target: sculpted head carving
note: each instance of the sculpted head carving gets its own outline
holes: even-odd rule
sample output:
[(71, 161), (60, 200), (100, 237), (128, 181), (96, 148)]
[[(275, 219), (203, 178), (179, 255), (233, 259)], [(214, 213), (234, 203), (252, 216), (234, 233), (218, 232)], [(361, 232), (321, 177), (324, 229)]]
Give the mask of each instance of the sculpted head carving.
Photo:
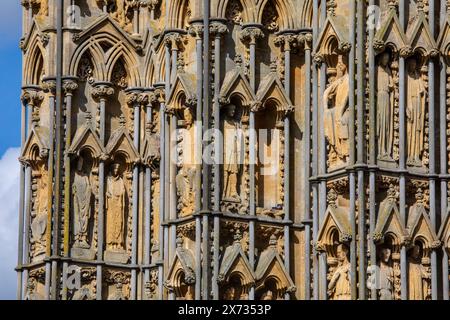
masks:
[(77, 162), (77, 166), (76, 168), (78, 172), (78, 173), (82, 173), (83, 171), (84, 159), (81, 157), (79, 157)]
[(337, 247), (337, 257), (340, 263), (343, 263), (348, 261), (349, 248), (345, 245), (341, 244)]
[(337, 69), (337, 78), (340, 78), (346, 75), (347, 71), (347, 66), (342, 56), (339, 56), (339, 58), (336, 69)]
[(415, 260), (418, 260), (421, 256), (421, 247), (417, 244), (415, 244), (410, 250), (410, 257)]
[(188, 127), (192, 126), (193, 122), (194, 122), (194, 118), (193, 113), (191, 109), (192, 108), (186, 108), (184, 109), (183, 110), (183, 117), (185, 121), (186, 126)]
[(120, 163), (116, 163), (118, 162), (114, 163), (113, 164), (111, 167), (111, 173), (114, 177), (118, 177), (120, 174)]
[(381, 262), (386, 264), (389, 263), (390, 259), (391, 259), (391, 255), (392, 253), (390, 248), (386, 247), (382, 247), (380, 251), (380, 260)]
[(226, 116), (231, 119), (235, 118), (236, 114), (236, 106), (233, 104), (231, 104), (226, 107)]
[(384, 52), (380, 55), (379, 64), (383, 67), (385, 67), (389, 65), (390, 60), (390, 56), (389, 52)]
[(416, 73), (417, 69), (417, 59), (415, 58), (409, 58), (407, 64), (408, 72), (412, 74)]

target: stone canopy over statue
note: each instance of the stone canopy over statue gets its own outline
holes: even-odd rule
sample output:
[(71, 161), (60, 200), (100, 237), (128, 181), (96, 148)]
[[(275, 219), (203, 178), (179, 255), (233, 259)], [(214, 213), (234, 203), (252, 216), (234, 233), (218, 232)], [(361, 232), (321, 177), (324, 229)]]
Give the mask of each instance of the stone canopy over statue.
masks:
[(349, 89), (349, 78), (346, 65), (343, 60), (343, 56), (339, 56), (339, 60), (337, 66), (337, 75), (335, 79), (324, 92), (323, 97), (324, 123), (324, 129), (325, 135), (329, 148), (329, 162), (332, 167), (334, 167), (346, 164), (349, 153), (349, 113), (348, 109)]

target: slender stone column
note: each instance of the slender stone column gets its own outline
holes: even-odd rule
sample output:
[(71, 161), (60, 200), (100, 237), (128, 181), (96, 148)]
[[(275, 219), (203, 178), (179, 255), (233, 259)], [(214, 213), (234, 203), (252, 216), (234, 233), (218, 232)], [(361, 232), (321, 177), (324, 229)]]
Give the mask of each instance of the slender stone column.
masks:
[[(202, 175), (202, 181), (203, 185), (202, 192), (202, 211), (203, 215), (202, 246), (202, 296), (203, 300), (209, 300), (211, 292), (210, 287), (211, 274), (210, 273), (210, 237), (209, 224), (210, 222), (209, 215), (211, 207), (210, 206), (210, 167), (208, 163), (202, 159), (202, 164), (203, 168)], [(210, 78), (211, 71), (210, 62), (210, 36), (209, 32), (210, 20), (210, 0), (203, 0), (203, 25), (205, 31), (203, 35), (203, 91), (203, 104), (202, 113), (203, 121), (202, 125), (203, 131), (203, 147), (205, 151), (208, 147), (209, 141), (205, 137), (210, 127), (210, 89), (211, 91)]]
[[(154, 166), (154, 161), (159, 160), (147, 158), (143, 159), (145, 166), (144, 191), (144, 243), (144, 253), (143, 262), (145, 267), (144, 272), (144, 283), (148, 282), (150, 278), (150, 272), (149, 268), (152, 258), (152, 241), (151, 237), (152, 219), (152, 183), (153, 185), (152, 177)], [(140, 96), (140, 101), (143, 108), (145, 108), (146, 117), (145, 122), (145, 137), (148, 138), (153, 134), (153, 105), (157, 103), (156, 95), (151, 91)]]
[[(436, 125), (435, 120), (435, 71), (436, 61), (432, 55), (438, 55), (439, 52), (436, 48), (429, 57), (428, 66), (428, 93), (429, 101), (428, 99), (429, 129), (429, 172), (430, 178), (429, 182), (430, 202), (430, 219), (433, 230), (437, 233), (437, 216), (436, 181), (437, 177), (436, 166), (436, 136), (435, 131)], [(436, 250), (431, 250), (431, 278), (432, 300), (437, 300), (438, 296), (438, 285), (437, 254)], [(428, 16), (431, 35), (435, 37), (435, 1), (429, 1)]]
[[(63, 255), (66, 259), (69, 257), (70, 233), (70, 224), (71, 184), (71, 173), (70, 158), (67, 152), (65, 152), (64, 156), (64, 221)], [(78, 87), (75, 78), (66, 78), (63, 82), (63, 86), (65, 97), (65, 122), (66, 126), (65, 137), (65, 150), (67, 151), (70, 147), (72, 142), (72, 121), (71, 117), (72, 113), (72, 103), (73, 93)], [(67, 295), (66, 272), (68, 265), (67, 261), (63, 261), (63, 278), (62, 299), (67, 300)]]
[(139, 36), (139, 17), (140, 5), (141, 7), (144, 3), (144, 2), (136, 0), (133, 0), (131, 3), (131, 7), (133, 11), (133, 36)]
[[(195, 37), (196, 49), (196, 60), (197, 86), (196, 90), (197, 98), (195, 136), (195, 165), (196, 169), (195, 178), (195, 190), (198, 190), (195, 194), (195, 210), (198, 214), (201, 211), (201, 201), (202, 171), (201, 161), (202, 159), (202, 121), (203, 99), (203, 63), (202, 65), (203, 57), (202, 39), (204, 30), (202, 23), (197, 22), (190, 26), (189, 33), (191, 36)], [(201, 219), (199, 215), (195, 217), (196, 232), (195, 235), (195, 250), (196, 270), (195, 269), (196, 279), (201, 279)], [(195, 286), (195, 300), (201, 300), (201, 281), (196, 281)]]
[[(52, 299), (56, 290), (55, 286), (57, 286), (56, 279), (57, 265), (51, 261), (52, 256), (56, 256), (58, 253), (58, 224), (59, 218), (57, 215), (59, 210), (54, 206), (56, 201), (55, 187), (54, 183), (55, 167), (55, 141), (56, 123), (55, 119), (56, 87), (56, 82), (54, 78), (46, 78), (43, 82), (43, 90), (48, 93), (49, 113), (49, 144), (48, 173), (48, 216), (46, 234), (46, 273), (45, 278), (46, 296), (46, 300)], [(49, 292), (51, 288), (53, 292)], [(54, 267), (52, 271), (52, 266)], [(48, 272), (52, 274), (47, 274)]]
[[(406, 225), (406, 179), (405, 175), (406, 171), (406, 99), (405, 66), (406, 52), (401, 53), (399, 64), (399, 137), (400, 135), (399, 144), (399, 159), (400, 179), (399, 183), (400, 199), (400, 205), (399, 209), (401, 218), (404, 225)], [(402, 300), (407, 300), (408, 295), (407, 292), (407, 266), (406, 247), (402, 246), (400, 254), (401, 282), (401, 294)]]
[[(439, 139), (440, 151), (440, 158), (439, 162), (440, 172), (440, 193), (441, 191), (440, 207), (441, 225), (444, 223), (448, 213), (448, 199), (447, 176), (448, 167), (447, 150), (447, 76), (447, 65), (444, 56), (440, 56), (440, 85), (439, 92), (441, 97), (439, 101), (440, 106), (439, 115), (439, 128), (440, 135)], [(449, 300), (449, 281), (448, 272), (442, 272), (442, 293), (443, 300)], [(442, 247), (442, 270), (449, 270), (449, 259), (446, 248)], [(441, 25), (446, 20), (447, 10), (446, 2), (441, 1)]]
[[(22, 275), (22, 267), (24, 263), (24, 252), (28, 257), (28, 244), (29, 240), (27, 235), (29, 229), (29, 225), (28, 210), (26, 209), (29, 204), (29, 200), (26, 198), (30, 191), (30, 181), (27, 177), (31, 174), (25, 159), (20, 159), (21, 164), (20, 173), (20, 184), (19, 207), (19, 226), (18, 249), (18, 261), (17, 266), (18, 270), (17, 299), (20, 300), (23, 298), (23, 287), (24, 283)], [(38, 88), (32, 87), (25, 87), (21, 98), (22, 102), (21, 115), (21, 148), (22, 152), (31, 129), (31, 125), (33, 106), (42, 102), (43, 97)], [(29, 115), (29, 121), (27, 125), (27, 108)], [(27, 259), (25, 259), (25, 263), (27, 263)], [(25, 244), (25, 251), (24, 248), (24, 242)]]
[[(132, 201), (132, 245), (131, 262), (134, 267), (137, 263), (137, 251), (138, 229), (139, 191), (138, 189), (139, 185), (139, 163), (135, 163), (133, 166), (133, 175), (132, 190), (133, 194)], [(127, 91), (127, 103), (133, 110), (134, 115), (133, 136), (133, 144), (138, 152), (140, 148), (140, 123), (141, 123), (139, 94), (142, 93), (140, 89), (132, 88)], [(133, 268), (131, 271), (131, 300), (135, 300), (137, 296), (137, 270)]]
[[(216, 213), (220, 211), (220, 202), (221, 198), (220, 193), (221, 180), (220, 171), (220, 167), (222, 155), (222, 148), (223, 144), (222, 137), (220, 133), (220, 107), (221, 69), (221, 37), (228, 31), (226, 25), (221, 21), (213, 21), (210, 25), (210, 31), (214, 38), (214, 96), (213, 107), (214, 129), (214, 166), (213, 170), (214, 174), (214, 192), (213, 196), (214, 202), (213, 211)], [(216, 214), (213, 219), (214, 226), (213, 235), (213, 273), (212, 284), (213, 300), (219, 300), (219, 294), (218, 275), (220, 266), (219, 262), (220, 230), (220, 219)]]
[[(368, 51), (369, 71), (369, 149), (369, 166), (370, 170), (369, 177), (369, 231), (371, 236), (375, 230), (376, 220), (376, 191), (375, 187), (376, 171), (376, 159), (377, 155), (376, 150), (377, 139), (376, 134), (376, 117), (375, 92), (376, 88), (375, 83), (376, 79), (375, 66), (375, 52), (373, 47), (375, 34), (375, 28), (377, 23), (376, 16), (374, 9), (375, 0), (369, 0), (369, 8), (368, 16), (372, 18), (368, 21), (369, 39)], [(368, 242), (370, 255), (370, 265), (376, 265), (377, 261), (376, 245), (371, 237)], [(371, 291), (370, 296), (371, 300), (377, 300), (377, 292), (375, 287)]]
[(164, 182), (165, 170), (165, 134), (164, 136), (165, 128), (165, 121), (164, 117), (165, 111), (165, 96), (164, 85), (162, 84), (160, 85), (155, 85), (155, 95), (158, 100), (159, 105), (160, 123), (160, 156), (161, 158), (159, 170), (160, 187), (159, 204), (160, 202), (159, 211), (159, 219), (160, 223), (159, 232), (159, 253), (161, 261), (158, 271), (158, 286), (159, 298), (161, 301), (164, 297), (164, 289), (163, 284), (165, 271), (163, 263), (167, 260), (167, 252), (165, 252), (165, 229), (166, 227), (164, 222), (165, 218), (165, 186)]
[[(32, 197), (32, 169), (28, 161), (29, 159), (21, 159), (20, 160), (25, 170), (24, 193), (24, 209), (23, 246), (23, 251), (25, 255), (23, 259), (25, 265), (30, 265), (30, 231), (31, 217), (32, 203), (31, 205)], [(40, 119), (36, 117), (35, 109), (39, 107), (44, 98), (41, 88), (37, 86), (27, 86), (23, 88), (24, 91), (21, 99), (26, 103), (27, 108), (28, 120), (25, 119), (26, 124), (24, 127), (26, 128), (25, 132), (27, 137), (30, 133), (32, 128)], [(25, 294), (28, 280), (28, 269), (25, 269), (23, 273), (22, 299)], [(41, 150), (43, 154), (48, 152), (48, 150)], [(22, 137), (23, 142), (26, 137)]]
[(304, 117), (305, 121), (304, 132), (304, 150), (305, 158), (304, 162), (305, 164), (304, 168), (305, 172), (304, 177), (305, 177), (304, 206), (303, 224), (305, 225), (305, 236), (304, 240), (305, 244), (305, 269), (304, 290), (305, 300), (311, 300), (311, 294), (311, 232), (311, 185), (309, 179), (311, 175), (311, 104), (311, 57), (312, 33), (307, 33), (303, 35), (300, 35), (299, 42), (304, 44), (305, 68), (305, 113)]
[[(96, 300), (102, 300), (102, 268), (104, 248), (104, 244), (105, 204), (105, 162), (107, 159), (107, 155), (102, 155), (99, 164), (99, 175), (98, 206), (99, 204), (98, 213), (98, 218), (97, 235), (98, 239), (97, 248), (97, 260), (99, 264), (97, 266), (97, 277)], [(106, 82), (98, 82), (94, 84), (92, 94), (93, 98), (98, 101), (98, 107), (100, 111), (100, 142), (104, 148), (106, 145), (106, 101), (109, 96), (113, 95), (114, 91), (111, 84)]]
[[(249, 74), (251, 88), (255, 94), (256, 92), (256, 41), (263, 36), (260, 25), (244, 25), (240, 37), (242, 42), (249, 47), (250, 57), (249, 56), (250, 76)], [(255, 170), (256, 160), (255, 148), (251, 147), (249, 150), (249, 177), (250, 193), (249, 197), (250, 207), (250, 215), (255, 216), (256, 214), (256, 195), (255, 178), (256, 174)], [(251, 220), (249, 223), (249, 261), (250, 265), (254, 270), (255, 266), (255, 221)], [(251, 108), (249, 116), (249, 146), (255, 146), (257, 142), (255, 132), (255, 111), (259, 108), (256, 106)], [(254, 300), (255, 288), (251, 287), (249, 291), (249, 300)], [(257, 105), (260, 102), (256, 102)]]
[(364, 72), (365, 66), (365, 2), (361, 1), (357, 1), (357, 44), (358, 42), (356, 57), (357, 55), (357, 80), (358, 84), (357, 97), (357, 121), (358, 125), (357, 130), (357, 147), (358, 145), (357, 156), (358, 184), (358, 231), (358, 254), (359, 258), (358, 263), (358, 287), (359, 291), (358, 300), (366, 300), (366, 220), (366, 214), (365, 210), (366, 206), (366, 201), (365, 197), (366, 193), (365, 177), (366, 159), (365, 155), (367, 151), (365, 140), (365, 92), (365, 76)]
[[(24, 231), (24, 219), (25, 211), (24, 213), (25, 203), (25, 173), (26, 163), (21, 160), (20, 171), (20, 183), (19, 206), (19, 222), (18, 251), (17, 270), (18, 276), (17, 289), (17, 293), (16, 300), (22, 300), (23, 279), (22, 278), (23, 255)], [(27, 103), (22, 96), (21, 115), (21, 152), (22, 154), (26, 139), (26, 115)]]
[[(319, 146), (318, 137), (318, 103), (318, 69), (319, 65), (315, 64), (312, 69), (312, 148), (313, 151), (312, 156), (312, 176), (317, 180), (318, 171), (318, 150)], [(314, 180), (312, 186), (312, 193), (313, 199), (312, 203), (313, 219), (313, 241), (317, 241), (319, 224), (318, 201), (318, 185), (316, 180)], [(319, 300), (319, 276), (318, 253), (314, 246), (313, 251), (313, 300)], [(313, 34), (312, 32), (313, 40), (313, 47), (316, 46), (320, 30), (319, 29), (319, 0), (313, 0)]]

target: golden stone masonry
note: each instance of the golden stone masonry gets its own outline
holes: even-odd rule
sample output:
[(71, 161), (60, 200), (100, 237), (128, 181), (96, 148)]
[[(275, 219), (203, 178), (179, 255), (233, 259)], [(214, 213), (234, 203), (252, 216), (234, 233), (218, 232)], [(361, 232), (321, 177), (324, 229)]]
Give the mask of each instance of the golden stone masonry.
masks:
[(20, 44), (23, 54), (21, 185), (19, 218), (18, 299), (83, 300), (103, 299), (156, 300), (224, 299), (229, 300), (449, 300), (450, 204), (450, 1), (402, 0), (23, 0), (23, 37)]

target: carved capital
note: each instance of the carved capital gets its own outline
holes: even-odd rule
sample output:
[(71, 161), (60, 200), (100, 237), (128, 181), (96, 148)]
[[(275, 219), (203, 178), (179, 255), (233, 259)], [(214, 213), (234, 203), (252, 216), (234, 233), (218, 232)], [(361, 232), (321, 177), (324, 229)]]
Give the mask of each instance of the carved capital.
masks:
[(211, 34), (217, 37), (220, 37), (227, 32), (228, 32), (228, 30), (227, 26), (223, 23), (218, 21), (215, 21), (211, 23), (209, 29)]
[(56, 81), (53, 79), (44, 79), (43, 81), (42, 88), (44, 91), (45, 92), (51, 93), (53, 95), (57, 94), (56, 93)]
[(317, 53), (313, 55), (313, 61), (319, 68), (325, 60), (325, 58), (322, 54), (318, 53)]
[(383, 52), (385, 50), (386, 46), (384, 41), (379, 39), (374, 39), (373, 43), (373, 47), (376, 52)]
[(164, 39), (166, 46), (174, 50), (178, 50), (182, 40), (182, 38), (180, 34), (176, 32), (171, 32), (166, 35)]
[(41, 104), (44, 98), (44, 96), (41, 90), (37, 88), (33, 89), (25, 89), (22, 94), (21, 99), (23, 102), (30, 106), (37, 107)]
[(192, 24), (191, 26), (190, 24), (188, 31), (189, 35), (193, 36), (194, 37), (197, 39), (199, 39), (203, 38), (204, 27), (203, 24)]
[(161, 88), (157, 88), (159, 89), (156, 89), (154, 93), (155, 97), (159, 103), (165, 103), (165, 90)]
[(76, 81), (72, 80), (64, 80), (63, 83), (63, 89), (66, 95), (70, 95), (71, 94), (78, 89), (78, 85)]
[(240, 34), (240, 37), (241, 41), (245, 44), (251, 45), (255, 45), (257, 40), (264, 37), (264, 35), (261, 29), (261, 28), (254, 26), (251, 26), (243, 28)]
[(138, 102), (139, 94), (140, 93), (133, 91), (129, 91), (131, 92), (127, 92), (126, 96), (126, 100), (127, 104), (131, 107), (135, 107)]
[(401, 48), (400, 47), (399, 53), (402, 58), (406, 58), (410, 57), (413, 53), (413, 52), (412, 48), (408, 45), (405, 46)]
[(111, 85), (107, 84), (98, 83), (93, 85), (95, 86), (94, 87), (91, 93), (93, 98), (97, 100), (100, 99), (106, 99), (110, 96), (114, 94), (114, 90)]

